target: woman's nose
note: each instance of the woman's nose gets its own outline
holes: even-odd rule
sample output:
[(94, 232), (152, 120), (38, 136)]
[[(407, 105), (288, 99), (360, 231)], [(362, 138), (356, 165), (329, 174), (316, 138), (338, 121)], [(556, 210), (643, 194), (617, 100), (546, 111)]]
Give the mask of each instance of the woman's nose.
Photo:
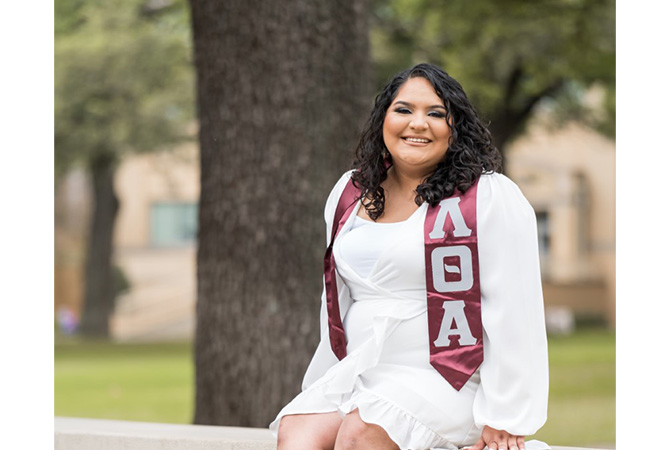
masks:
[(427, 128), (427, 122), (424, 118), (420, 117), (414, 117), (410, 122), (409, 127), (415, 129), (419, 129), (419, 130)]

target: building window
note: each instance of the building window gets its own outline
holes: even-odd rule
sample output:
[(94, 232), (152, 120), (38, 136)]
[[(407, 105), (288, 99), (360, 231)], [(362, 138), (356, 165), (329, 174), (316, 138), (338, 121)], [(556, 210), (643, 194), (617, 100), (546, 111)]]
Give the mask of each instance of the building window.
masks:
[(197, 229), (198, 209), (197, 204), (191, 203), (154, 203), (151, 208), (151, 245), (160, 247), (178, 246), (192, 244), (196, 241), (197, 235)]
[(584, 255), (590, 250), (589, 229), (589, 225), (590, 197), (589, 188), (586, 176), (582, 173), (578, 173), (574, 175), (575, 185), (573, 197), (573, 201), (577, 209), (577, 247), (580, 257)]
[(547, 211), (536, 211), (538, 239), (538, 244), (541, 268), (543, 273), (548, 273), (550, 241), (550, 232), (549, 215)]

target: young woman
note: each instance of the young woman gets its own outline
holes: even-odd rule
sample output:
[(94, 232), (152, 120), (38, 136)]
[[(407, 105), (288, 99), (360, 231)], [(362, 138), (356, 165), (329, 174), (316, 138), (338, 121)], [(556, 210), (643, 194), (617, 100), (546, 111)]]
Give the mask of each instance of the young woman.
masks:
[(395, 449), (464, 448), (506, 450), (547, 448), (537, 441), (525, 443), (525, 436), (535, 433), (546, 421), (548, 369), (535, 214), (517, 186), (500, 172), (500, 155), (459, 83), (435, 65), (421, 64), (397, 74), (378, 96), (356, 151), (354, 169), (344, 174), (332, 190), (325, 207), (329, 248), (326, 253), (321, 316), (321, 341), (304, 378), (303, 391), (281, 411), (270, 427), (278, 438), (278, 450), (355, 449)]

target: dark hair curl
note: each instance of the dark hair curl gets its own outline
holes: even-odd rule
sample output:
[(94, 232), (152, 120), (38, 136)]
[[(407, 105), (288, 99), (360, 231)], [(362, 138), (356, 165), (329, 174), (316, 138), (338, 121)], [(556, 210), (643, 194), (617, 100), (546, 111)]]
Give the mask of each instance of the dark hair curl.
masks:
[(490, 132), (483, 124), (460, 84), (443, 70), (435, 65), (423, 63), (397, 73), (376, 97), (374, 106), (362, 132), (355, 154), (353, 181), (355, 185), (361, 189), (361, 198), (367, 198), (368, 202), (364, 202), (367, 213), (373, 220), (377, 220), (384, 212), (385, 196), (381, 184), (387, 177), (387, 169), (393, 164), (383, 139), (383, 125), (386, 113), (401, 86), (410, 78), (421, 77), (429, 81), (437, 94), (443, 101), (447, 111), (446, 121), (451, 131), (448, 149), (443, 160), (439, 162), (435, 170), (417, 187), (415, 201), (419, 205), (426, 201), (432, 206), (436, 205), (445, 197), (453, 195), (455, 189), (464, 192), (473, 185), (481, 173), (501, 172), (501, 154), (495, 146)]

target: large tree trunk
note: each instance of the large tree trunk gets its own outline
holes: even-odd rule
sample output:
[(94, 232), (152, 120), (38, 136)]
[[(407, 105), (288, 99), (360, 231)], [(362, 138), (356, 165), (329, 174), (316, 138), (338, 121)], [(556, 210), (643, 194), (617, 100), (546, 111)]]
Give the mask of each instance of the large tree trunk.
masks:
[(353, 149), (365, 115), (370, 106), (368, 32), (364, 0), (289, 0), (281, 2), (245, 0), (191, 0), (195, 56), (197, 70), (201, 157), (201, 189), (197, 267), (196, 394), (194, 423), (266, 427), (283, 405), (299, 392), (302, 375), (318, 342), (318, 320), (325, 239), (323, 208), (328, 192), (341, 173), (350, 167)]
[(116, 164), (114, 156), (110, 154), (102, 153), (93, 158), (89, 165), (89, 170), (92, 176), (94, 196), (94, 208), (88, 242), (85, 264), (85, 291), (83, 312), (80, 329), (81, 334), (88, 336), (105, 338), (109, 336), (109, 321), (114, 305), (114, 277), (112, 267), (112, 243), (114, 226), (119, 204), (114, 189), (114, 176)]

